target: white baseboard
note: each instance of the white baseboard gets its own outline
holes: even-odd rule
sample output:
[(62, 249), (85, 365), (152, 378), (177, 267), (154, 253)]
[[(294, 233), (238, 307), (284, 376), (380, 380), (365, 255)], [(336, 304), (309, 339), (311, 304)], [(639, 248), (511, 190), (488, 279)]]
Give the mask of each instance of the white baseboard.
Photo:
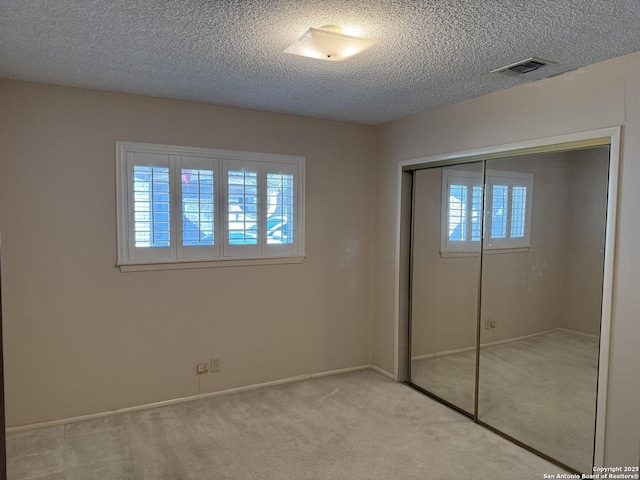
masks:
[(421, 355), (412, 357), (412, 361), (414, 361), (439, 357), (457, 354), (475, 350), (475, 346), (469, 347), (438, 352), (430, 354)]
[(594, 339), (599, 339), (599, 335), (590, 334), (578, 331), (565, 328), (558, 328), (555, 330), (566, 332), (577, 335), (583, 336)]
[(555, 332), (560, 329), (554, 328), (549, 330), (535, 333), (513, 338), (507, 339), (491, 342), (485, 343), (480, 345), (481, 348), (493, 346), (503, 344), (510, 343), (522, 340), (533, 337), (540, 336)]
[[(320, 378), (328, 376), (343, 374), (358, 371), (366, 370), (371, 369), (372, 365), (363, 365), (361, 366), (351, 367), (340, 369), (321, 372), (309, 375), (310, 379), (316, 378)], [(290, 383), (289, 381), (285, 383)]]
[(375, 365), (370, 365), (370, 369), (382, 375), (387, 377), (392, 380), (396, 381), (396, 379), (393, 374), (392, 374), (381, 368)]
[(393, 378), (390, 374), (372, 365), (361, 365), (363, 366), (350, 367), (346, 368), (296, 376), (272, 381), (207, 393), (173, 399), (109, 411), (56, 420), (40, 422), (31, 424), (5, 428), (7, 434), (75, 423), (83, 421), (103, 418), (124, 413), (134, 412), (179, 404), (201, 399), (209, 398), (268, 387), (298, 382), (311, 379), (324, 377), (371, 369), (386, 376)]
[[(484, 343), (479, 346), (482, 348), (503, 344), (510, 343), (533, 337), (544, 335), (558, 331), (563, 331), (585, 336), (591, 336), (591, 335), (562, 328), (554, 328), (549, 330), (535, 333), (513, 338)], [(416, 356), (412, 356), (411, 361), (417, 361), (432, 358), (462, 353), (475, 350), (475, 346), (463, 348)]]

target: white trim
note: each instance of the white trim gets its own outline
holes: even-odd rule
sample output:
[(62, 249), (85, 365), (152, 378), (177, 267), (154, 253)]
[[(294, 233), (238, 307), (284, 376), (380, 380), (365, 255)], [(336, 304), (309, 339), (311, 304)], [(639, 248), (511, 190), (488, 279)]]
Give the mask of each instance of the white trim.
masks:
[(402, 194), (403, 162), (401, 161), (398, 165), (396, 192), (396, 220), (395, 233), (396, 231), (395, 246), (394, 287), (394, 307), (393, 311), (394, 317), (394, 354), (393, 359), (394, 363), (393, 370), (393, 380), (398, 381), (400, 377), (399, 367), (400, 363), (399, 357), (400, 353), (400, 292), (401, 246)]
[(602, 312), (600, 335), (598, 392), (597, 401), (595, 446), (594, 459), (594, 466), (604, 467), (604, 458), (606, 439), (606, 420), (611, 328), (613, 309), (613, 298), (615, 251), (617, 215), (619, 164), (621, 126), (611, 130), (608, 194), (607, 217), (604, 259)]
[(578, 331), (561, 327), (557, 327), (556, 330), (582, 336), (594, 339), (598, 339), (600, 335), (596, 335)]
[(494, 146), (399, 161), (397, 171), (395, 265), (394, 294), (394, 372), (397, 380), (400, 360), (399, 355), (407, 352), (400, 352), (399, 338), (400, 316), (400, 246), (401, 218), (400, 214), (402, 189), (403, 168), (438, 162), (454, 161), (484, 155), (502, 154), (506, 157), (509, 152), (586, 141), (609, 137), (610, 153), (607, 217), (603, 285), (602, 316), (600, 338), (599, 371), (597, 401), (594, 466), (604, 466), (604, 461), (607, 393), (613, 296), (616, 226), (621, 126), (600, 129), (529, 140)]
[(371, 365), (370, 368), (374, 371), (392, 380), (397, 381), (393, 374), (375, 365)]
[(123, 264), (118, 266), (121, 272), (134, 272), (151, 271), (170, 270), (231, 267), (246, 266), (269, 265), (294, 264), (299, 264), (304, 262), (304, 256), (288, 256), (286, 257), (278, 257), (268, 258), (264, 257), (252, 259), (219, 259), (208, 261), (184, 259), (180, 261), (163, 263), (159, 262), (147, 263)]
[(373, 367), (370, 365), (362, 365), (360, 366), (343, 368), (343, 369), (330, 370), (309, 375), (309, 379), (321, 378), (330, 376), (343, 374), (371, 369)]
[(116, 148), (121, 151), (138, 151), (142, 153), (155, 153), (166, 154), (169, 150), (171, 155), (184, 156), (198, 156), (220, 158), (228, 158), (253, 161), (267, 161), (281, 163), (288, 163), (297, 164), (302, 157), (293, 155), (277, 154), (229, 150), (188, 146), (182, 146), (166, 144), (149, 143), (125, 141), (116, 141)]
[(115, 415), (158, 408), (185, 403), (192, 401), (258, 389), (303, 381), (313, 379), (371, 369), (388, 376), (389, 374), (371, 365), (362, 365), (360, 366), (352, 367), (296, 376), (292, 377), (218, 391), (173, 399), (109, 411), (49, 421), (40, 422), (26, 425), (11, 427), (7, 427), (5, 431), (8, 434), (33, 430), (43, 428), (63, 425), (108, 417)]
[[(573, 334), (596, 338), (597, 336), (562, 328), (558, 327), (549, 330), (512, 338), (490, 342), (480, 344), (480, 348), (484, 348), (494, 346), (520, 341), (529, 338), (544, 335), (558, 331), (568, 332)], [(462, 348), (415, 356), (410, 359), (413, 361), (418, 361), (420, 360), (446, 356), (471, 351), (475, 351), (476, 346)]]

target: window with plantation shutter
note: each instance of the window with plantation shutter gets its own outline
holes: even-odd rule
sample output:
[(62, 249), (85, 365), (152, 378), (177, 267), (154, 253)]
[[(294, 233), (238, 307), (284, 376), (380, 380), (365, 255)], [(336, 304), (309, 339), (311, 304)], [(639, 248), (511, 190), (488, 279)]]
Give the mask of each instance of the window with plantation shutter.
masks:
[(304, 219), (304, 157), (252, 153), (126, 142), (117, 142), (116, 168), (117, 172), (118, 265), (177, 264), (195, 262), (215, 262), (233, 265), (234, 260), (244, 265), (254, 260), (303, 257)]
[(225, 189), (224, 196), (226, 200), (227, 226), (224, 241), (225, 247), (224, 254), (229, 257), (238, 256), (253, 257), (261, 254), (263, 245), (258, 242), (259, 230), (259, 220), (258, 209), (266, 202), (258, 202), (262, 195), (259, 191), (259, 174), (260, 166), (259, 162), (228, 159), (224, 159), (223, 176), (225, 180)]
[(280, 173), (267, 173), (267, 208), (265, 218), (267, 225), (267, 244), (293, 244), (296, 240), (294, 232), (294, 175), (291, 173)]
[(219, 242), (216, 236), (216, 226), (217, 216), (215, 210), (217, 203), (215, 196), (218, 191), (218, 181), (219, 159), (213, 157), (177, 155), (173, 157), (176, 167), (176, 201), (179, 205), (180, 218), (176, 218), (177, 239), (176, 244), (176, 260), (182, 259), (217, 258), (220, 254)]
[[(502, 250), (530, 247), (531, 202), (533, 175), (529, 173), (486, 170), (484, 189), (482, 182), (482, 175), (478, 172), (474, 172), (451, 169), (444, 169), (442, 183), (442, 208), (441, 253), (479, 252), (481, 235), (483, 235), (483, 248), (487, 250)], [(483, 213), (483, 190), (485, 196)]]
[(474, 172), (457, 171), (450, 173), (444, 169), (443, 180), (443, 221), (442, 250), (449, 252), (470, 252), (478, 250), (481, 232), (482, 218), (482, 187), (478, 180), (478, 174)]
[(488, 170), (486, 176), (487, 214), (485, 219), (487, 236), (485, 234), (484, 245), (485, 249), (525, 248), (530, 246), (530, 225), (531, 199), (533, 175), (528, 173), (493, 171)]
[(168, 247), (170, 243), (170, 215), (169, 192), (169, 169), (161, 166), (153, 166), (133, 165), (133, 181), (134, 241), (135, 247)]

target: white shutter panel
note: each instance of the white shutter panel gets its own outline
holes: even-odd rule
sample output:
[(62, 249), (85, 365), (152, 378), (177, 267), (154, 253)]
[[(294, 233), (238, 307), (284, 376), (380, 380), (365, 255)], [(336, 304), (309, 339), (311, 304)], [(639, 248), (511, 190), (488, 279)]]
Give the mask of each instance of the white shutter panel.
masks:
[(262, 213), (262, 219), (264, 227), (264, 255), (269, 256), (287, 256), (299, 254), (300, 236), (300, 188), (299, 184), (300, 178), (298, 165), (289, 163), (263, 163), (262, 168), (265, 181), (264, 198), (265, 207)]
[(221, 238), (219, 225), (219, 207), (218, 203), (220, 179), (219, 159), (207, 157), (182, 156), (176, 158), (177, 207), (177, 258), (192, 259), (205, 259), (219, 257)]
[(479, 251), (482, 220), (481, 212), (482, 206), (482, 176), (480, 172), (443, 169), (442, 186), (441, 243), (441, 252), (475, 252)]
[(222, 245), (224, 257), (249, 257), (261, 255), (263, 242), (261, 232), (263, 228), (260, 212), (262, 208), (261, 191), (262, 176), (259, 162), (241, 160), (223, 159), (223, 193), (222, 216), (223, 232)]
[(521, 172), (495, 171), (487, 170), (487, 198), (486, 231), (483, 248), (492, 249), (525, 248), (530, 246), (531, 205), (532, 193), (533, 174)]
[(171, 259), (175, 250), (175, 229), (171, 228), (175, 212), (172, 206), (172, 199), (173, 189), (171, 180), (173, 167), (169, 155), (150, 153), (127, 152), (128, 201), (128, 215), (129, 233), (128, 238), (129, 260), (142, 261), (155, 261)]

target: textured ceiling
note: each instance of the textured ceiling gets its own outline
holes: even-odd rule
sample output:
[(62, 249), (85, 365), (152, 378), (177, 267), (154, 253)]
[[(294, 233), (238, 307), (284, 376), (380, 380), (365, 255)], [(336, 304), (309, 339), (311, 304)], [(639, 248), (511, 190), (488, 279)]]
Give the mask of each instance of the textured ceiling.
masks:
[[(326, 0), (0, 0), (0, 77), (178, 99), (370, 124), (379, 124), (547, 76), (551, 76), (640, 49), (640, 0)], [(309, 28), (326, 24), (359, 27), (363, 36), (379, 39), (379, 43), (360, 55), (343, 62), (328, 62), (284, 54), (283, 50)], [(522, 78), (512, 78), (488, 72), (534, 55), (558, 63)]]

